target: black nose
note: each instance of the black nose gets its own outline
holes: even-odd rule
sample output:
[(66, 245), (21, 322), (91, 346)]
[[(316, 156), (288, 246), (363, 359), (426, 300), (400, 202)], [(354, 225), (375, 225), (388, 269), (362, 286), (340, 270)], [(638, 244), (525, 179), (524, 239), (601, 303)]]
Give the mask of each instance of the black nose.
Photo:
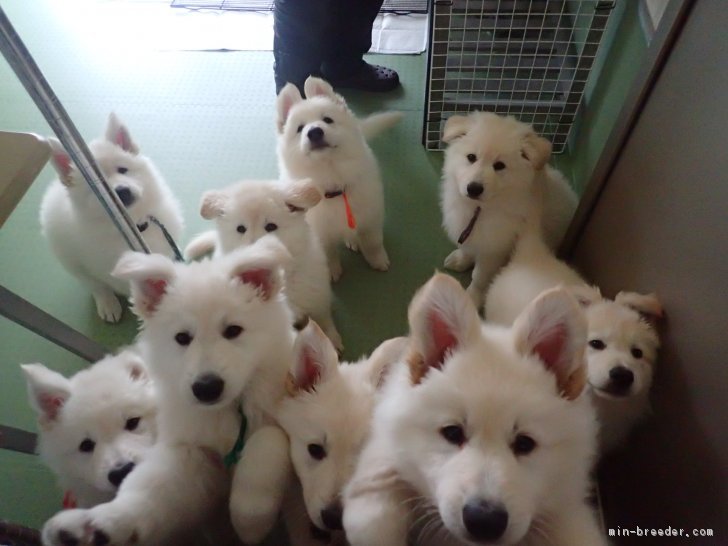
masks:
[(634, 381), (634, 375), (632, 371), (622, 366), (616, 366), (610, 370), (609, 375), (611, 384), (618, 390), (623, 391), (627, 391), (632, 385)]
[(114, 189), (117, 195), (125, 207), (129, 207), (136, 199), (132, 192), (130, 188), (125, 186), (119, 186)]
[(323, 522), (326, 527), (331, 530), (342, 530), (343, 528), (342, 522), (343, 508), (341, 502), (337, 500), (330, 504), (328, 506), (321, 510), (320, 514)]
[(313, 143), (321, 143), (324, 139), (324, 130), (318, 127), (314, 127), (307, 132), (307, 136), (309, 140)]
[(219, 399), (224, 389), (225, 383), (220, 377), (214, 374), (206, 374), (197, 378), (192, 387), (193, 394), (198, 400), (204, 403), (213, 403)]
[(483, 192), (484, 188), (482, 184), (478, 182), (470, 182), (466, 188), (468, 196), (472, 198), (476, 198), (480, 196)]
[(135, 467), (135, 463), (129, 462), (118, 467), (109, 472), (108, 477), (109, 482), (116, 487), (118, 488), (125, 478)]
[(506, 529), (508, 524), (508, 513), (503, 505), (489, 502), (482, 500), (469, 501), (463, 508), (462, 517), (464, 525), (470, 535), (476, 540), (491, 541), (497, 540), (502, 536)]

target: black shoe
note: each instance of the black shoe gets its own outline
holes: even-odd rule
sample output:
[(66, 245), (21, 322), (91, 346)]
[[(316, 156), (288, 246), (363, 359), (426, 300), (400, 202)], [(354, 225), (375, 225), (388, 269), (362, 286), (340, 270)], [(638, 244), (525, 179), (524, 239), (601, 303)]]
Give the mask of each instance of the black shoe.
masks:
[(329, 76), (327, 79), (334, 87), (356, 89), (371, 92), (388, 92), (397, 88), (400, 84), (399, 77), (396, 71), (392, 69), (378, 65), (373, 65), (362, 61), (362, 67), (354, 73), (344, 78), (340, 78)]

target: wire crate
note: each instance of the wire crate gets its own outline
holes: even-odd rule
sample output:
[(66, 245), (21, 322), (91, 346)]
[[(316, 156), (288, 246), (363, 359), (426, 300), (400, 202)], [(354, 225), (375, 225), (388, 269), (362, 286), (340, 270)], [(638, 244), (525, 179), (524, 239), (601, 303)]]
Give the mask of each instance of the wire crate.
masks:
[(533, 124), (537, 132), (551, 140), (555, 154), (563, 152), (606, 26), (615, 2), (599, 0), (435, 0), (432, 14), (424, 133), (423, 140), (427, 149), (442, 149), (440, 137), (443, 124), (451, 114), (481, 110), (514, 116), (522, 121)]

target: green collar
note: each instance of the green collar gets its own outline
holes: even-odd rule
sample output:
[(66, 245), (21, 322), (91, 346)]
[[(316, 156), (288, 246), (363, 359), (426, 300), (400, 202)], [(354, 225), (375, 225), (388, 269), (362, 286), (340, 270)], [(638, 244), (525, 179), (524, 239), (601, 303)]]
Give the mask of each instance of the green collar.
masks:
[(241, 403), (238, 409), (241, 419), (240, 427), (237, 439), (232, 449), (223, 459), (224, 466), (228, 469), (235, 465), (239, 460), (244, 447), (244, 440), (247, 427), (247, 420), (244, 414)]

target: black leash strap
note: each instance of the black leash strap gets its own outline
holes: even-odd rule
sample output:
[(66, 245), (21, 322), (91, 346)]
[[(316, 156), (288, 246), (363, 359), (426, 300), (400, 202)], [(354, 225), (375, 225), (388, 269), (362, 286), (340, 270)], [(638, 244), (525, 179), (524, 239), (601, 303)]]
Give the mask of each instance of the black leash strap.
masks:
[(463, 244), (467, 240), (470, 235), (479, 216), (481, 211), (481, 207), (479, 205), (475, 210), (473, 215), (468, 224), (461, 234), (458, 239), (458, 244)]
[(168, 244), (173, 251), (175, 256), (176, 261), (184, 262), (183, 256), (174, 240), (165, 227), (155, 216), (149, 215), (148, 217), (150, 221), (160, 228)]

